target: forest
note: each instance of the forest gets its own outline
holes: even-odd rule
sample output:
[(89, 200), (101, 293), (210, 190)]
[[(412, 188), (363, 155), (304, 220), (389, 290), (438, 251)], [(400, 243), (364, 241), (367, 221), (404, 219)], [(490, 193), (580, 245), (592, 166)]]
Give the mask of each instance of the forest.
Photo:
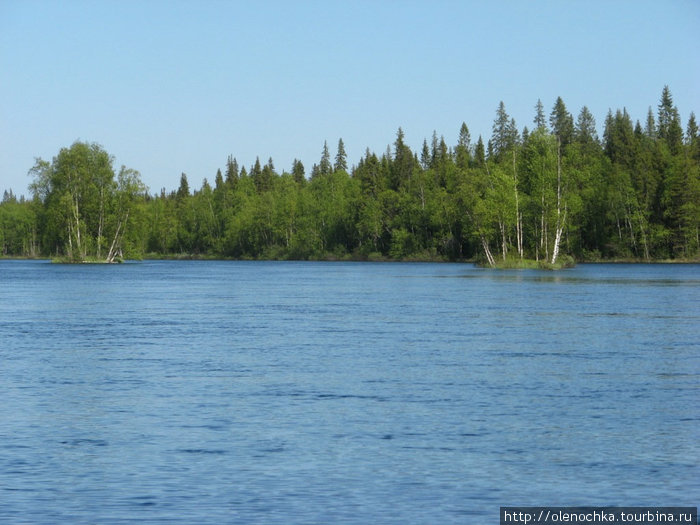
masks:
[(490, 138), (473, 141), (466, 123), (462, 123), (457, 144), (449, 146), (435, 131), (418, 152), (411, 150), (400, 127), (392, 143), (381, 155), (369, 150), (351, 167), (340, 138), (333, 157), (326, 141), (318, 161), (309, 171), (296, 159), (289, 171), (278, 172), (272, 160), (245, 168), (231, 154), (221, 169), (193, 189), (183, 172), (177, 190), (150, 193), (136, 170), (123, 167), (115, 171), (113, 158), (98, 144), (79, 142), (62, 149), (51, 162), (39, 158), (29, 172), (32, 179), (26, 199), (6, 188), (0, 207), (0, 255), (11, 257), (50, 257), (73, 261), (169, 257), (275, 259), (476, 261), (491, 267), (531, 260), (547, 263), (617, 260), (650, 261), (667, 260), (698, 261), (700, 244), (700, 138), (694, 112), (690, 115), (684, 129), (667, 85), (655, 110), (635, 122), (625, 109), (608, 112), (600, 139), (594, 118), (585, 105), (575, 118), (559, 97), (548, 114), (538, 99), (531, 128), (518, 129), (502, 101), (497, 107)]

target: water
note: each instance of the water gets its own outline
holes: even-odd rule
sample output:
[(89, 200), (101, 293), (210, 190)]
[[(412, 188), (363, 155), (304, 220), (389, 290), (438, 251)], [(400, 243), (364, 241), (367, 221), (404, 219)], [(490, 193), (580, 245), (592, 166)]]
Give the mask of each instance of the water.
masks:
[(493, 271), (457, 264), (410, 264), (255, 262), (145, 262), (120, 265), (54, 265), (39, 261), (0, 261), (0, 522), (15, 523), (327, 523), (495, 523), (501, 505), (697, 505), (700, 500), (700, 269), (697, 265), (584, 265), (563, 272)]

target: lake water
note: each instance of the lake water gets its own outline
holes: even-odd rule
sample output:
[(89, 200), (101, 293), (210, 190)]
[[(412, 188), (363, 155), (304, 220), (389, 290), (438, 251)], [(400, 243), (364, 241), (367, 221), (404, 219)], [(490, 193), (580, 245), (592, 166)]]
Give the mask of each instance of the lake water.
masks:
[(498, 523), (499, 505), (697, 505), (700, 501), (700, 265), (582, 265), (567, 271), (493, 271), (462, 264), (152, 261), (115, 265), (55, 265), (40, 261), (0, 261), (0, 523), (266, 523), (394, 523), (399, 524)]

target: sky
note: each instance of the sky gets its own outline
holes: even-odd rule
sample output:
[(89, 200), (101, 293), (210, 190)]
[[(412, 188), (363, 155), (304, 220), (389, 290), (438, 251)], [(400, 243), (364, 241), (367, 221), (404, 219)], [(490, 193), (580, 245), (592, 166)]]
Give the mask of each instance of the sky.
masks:
[(700, 0), (504, 0), (500, 1), (322, 0), (245, 1), (199, 0), (0, 0), (0, 189), (28, 195), (29, 172), (37, 157), (49, 160), (78, 140), (99, 144), (114, 157), (115, 171), (122, 165), (138, 170), (152, 194), (177, 189), (181, 173), (186, 173), (191, 188), (199, 188), (206, 177), (212, 183), (218, 168), (224, 170), (229, 154), (249, 169), (258, 156), (263, 164), (271, 157), (277, 172), (290, 171), (294, 158), (302, 160), (308, 175), (327, 141), (332, 157), (342, 137), (350, 166), (357, 163), (367, 148), (381, 155), (402, 127), (406, 142), (415, 152), (436, 132), (451, 146), (456, 145), (462, 121), (468, 125), (474, 143), (480, 134), (487, 142), (500, 101), (520, 129), (531, 126), (538, 98), (548, 114), (559, 96), (575, 118), (584, 105), (594, 114), (600, 135), (607, 111), (626, 108), (633, 120), (645, 121), (649, 106), (656, 113), (663, 87), (668, 84), (685, 128), (689, 114), (700, 112)]

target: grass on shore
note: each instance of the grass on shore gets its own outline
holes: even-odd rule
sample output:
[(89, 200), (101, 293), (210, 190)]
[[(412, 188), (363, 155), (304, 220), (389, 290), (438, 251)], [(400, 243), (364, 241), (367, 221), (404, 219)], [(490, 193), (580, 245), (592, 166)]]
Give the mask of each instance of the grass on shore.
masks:
[(119, 258), (114, 259), (114, 261), (107, 261), (106, 259), (89, 256), (84, 259), (76, 259), (64, 256), (59, 256), (51, 258), (51, 262), (55, 264), (115, 264), (124, 263), (123, 259)]
[[(561, 257), (553, 264), (543, 260), (507, 258), (506, 260), (498, 259), (495, 262), (495, 269), (526, 269), (549, 270), (560, 270), (568, 268), (572, 268), (576, 265), (574, 260), (571, 256), (565, 255)], [(477, 263), (480, 266), (486, 268), (492, 268), (486, 263), (482, 261)]]

